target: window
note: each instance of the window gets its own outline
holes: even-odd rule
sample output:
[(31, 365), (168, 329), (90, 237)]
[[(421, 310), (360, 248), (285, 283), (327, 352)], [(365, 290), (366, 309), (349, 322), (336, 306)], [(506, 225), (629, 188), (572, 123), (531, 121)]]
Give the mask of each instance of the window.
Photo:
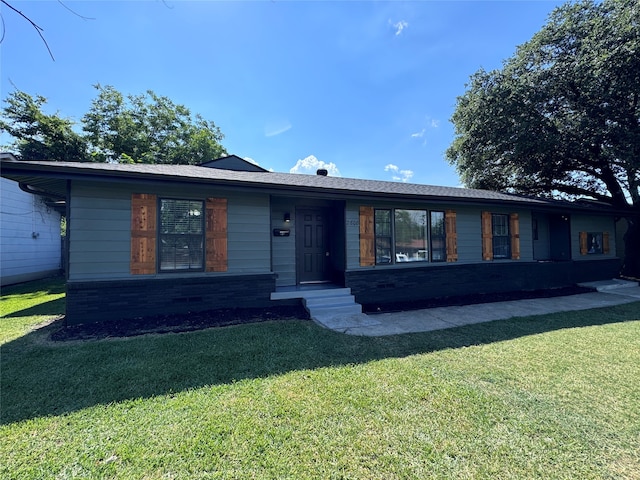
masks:
[(186, 271), (203, 270), (204, 266), (204, 202), (191, 200), (160, 199), (159, 236), (160, 243), (159, 256), (159, 267), (161, 272), (170, 271)]
[(492, 214), (492, 228), (493, 250), (493, 259), (500, 259), (511, 258), (510, 246), (509, 221), (509, 215), (505, 214)]
[(441, 211), (432, 211), (430, 214), (430, 231), (431, 261), (434, 262), (446, 261), (446, 237), (445, 216), (445, 212)]
[(587, 232), (587, 254), (603, 254), (603, 236), (602, 232)]
[(387, 264), (391, 263), (391, 210), (375, 210), (375, 240), (376, 264)]
[(426, 210), (400, 209), (376, 209), (374, 214), (375, 244), (375, 264), (395, 264), (409, 262), (447, 261), (446, 237), (445, 213), (441, 211), (430, 212)]
[(395, 239), (395, 262), (422, 261), (427, 261), (427, 212), (423, 210), (410, 210), (396, 209), (394, 213)]

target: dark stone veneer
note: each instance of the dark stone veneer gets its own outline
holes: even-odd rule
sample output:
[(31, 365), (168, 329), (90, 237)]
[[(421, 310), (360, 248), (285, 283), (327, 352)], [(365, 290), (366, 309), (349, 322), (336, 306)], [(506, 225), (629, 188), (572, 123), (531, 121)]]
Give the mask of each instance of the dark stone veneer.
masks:
[(266, 307), (273, 304), (270, 299), (270, 295), (275, 289), (275, 274), (262, 274), (184, 277), (160, 278), (139, 278), (128, 280), (100, 281), (67, 281), (66, 310), (66, 324), (70, 325), (165, 314), (185, 313), (228, 308), (243, 308)]
[(349, 271), (345, 272), (345, 286), (350, 287), (358, 303), (365, 304), (382, 304), (403, 301), (414, 301), (455, 296), (512, 292), (567, 287), (577, 283), (614, 278), (618, 276), (621, 262), (619, 258), (609, 259), (557, 262), (502, 262), (498, 261), (472, 264), (433, 264), (422, 267), (409, 266), (387, 267)]

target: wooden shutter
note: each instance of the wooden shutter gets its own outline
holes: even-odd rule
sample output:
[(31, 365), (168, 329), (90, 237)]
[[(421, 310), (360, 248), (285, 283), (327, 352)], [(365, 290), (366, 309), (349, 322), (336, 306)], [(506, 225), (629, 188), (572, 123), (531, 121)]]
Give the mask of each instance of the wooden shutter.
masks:
[(228, 267), (227, 240), (227, 199), (223, 198), (207, 198), (206, 203), (205, 233), (206, 253), (206, 272), (226, 272)]
[(491, 212), (484, 211), (481, 215), (482, 223), (482, 256), (483, 260), (493, 260), (493, 250), (492, 227), (492, 216)]
[(511, 248), (511, 259), (519, 260), (521, 255), (520, 250), (520, 242), (519, 221), (519, 217), (517, 213), (511, 213), (510, 216), (510, 226)]
[(375, 242), (374, 219), (374, 211), (373, 207), (364, 206), (360, 206), (359, 213), (359, 229), (360, 251), (360, 266), (375, 266)]
[(131, 203), (131, 242), (130, 273), (134, 275), (155, 274), (156, 270), (157, 208), (157, 200), (155, 195), (149, 194), (132, 194)]
[(454, 262), (458, 260), (457, 245), (456, 215), (456, 212), (452, 210), (447, 210), (445, 213), (445, 228), (446, 250), (446, 262)]
[(587, 255), (588, 251), (587, 232), (579, 232), (579, 238), (580, 254), (583, 255)]
[(609, 233), (610, 232), (603, 232), (603, 254), (609, 254), (610, 252)]

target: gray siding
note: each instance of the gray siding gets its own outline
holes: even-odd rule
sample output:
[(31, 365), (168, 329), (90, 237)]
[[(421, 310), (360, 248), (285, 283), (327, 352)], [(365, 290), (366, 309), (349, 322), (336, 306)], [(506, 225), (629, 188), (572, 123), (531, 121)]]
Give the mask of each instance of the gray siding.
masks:
[[(272, 200), (271, 209), (271, 229), (290, 229), (290, 237), (271, 237), (272, 259), (272, 264), (273, 272), (277, 274), (276, 281), (276, 286), (291, 286), (296, 284), (296, 259), (295, 206), (291, 201), (276, 198)], [(284, 214), (288, 212), (292, 220), (288, 223), (284, 223)]]
[(68, 222), (69, 231), (69, 280), (118, 278), (129, 275), (130, 255), (131, 206), (131, 191), (123, 188), (108, 187), (98, 184), (84, 184), (72, 183)]
[[(83, 183), (73, 183), (70, 207), (70, 222), (72, 234), (69, 239), (69, 281), (77, 280), (139, 278), (130, 274), (131, 193), (146, 193), (175, 198), (192, 198), (223, 197), (228, 199), (228, 271), (224, 273), (209, 273), (205, 275), (221, 275), (239, 273), (270, 273), (269, 226), (269, 196), (256, 194), (242, 195), (233, 192), (190, 187), (184, 189), (174, 186), (170, 188), (154, 186), (138, 187)], [(168, 275), (181, 276), (195, 276), (191, 274), (164, 274), (156, 276), (164, 278)]]
[(359, 230), (359, 206), (365, 204), (348, 202), (346, 206), (345, 222), (346, 224), (346, 266), (347, 270), (363, 268), (359, 265), (360, 259)]

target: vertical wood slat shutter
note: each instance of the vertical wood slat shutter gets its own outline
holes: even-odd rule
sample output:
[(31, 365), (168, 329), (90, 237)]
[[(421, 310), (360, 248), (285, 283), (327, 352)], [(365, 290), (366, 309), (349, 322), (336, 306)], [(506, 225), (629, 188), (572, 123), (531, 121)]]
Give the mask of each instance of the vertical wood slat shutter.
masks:
[(492, 216), (491, 212), (483, 211), (481, 215), (482, 222), (482, 256), (483, 260), (493, 260), (493, 249), (492, 226)]
[(520, 259), (521, 254), (520, 251), (520, 242), (519, 221), (519, 217), (517, 213), (511, 213), (510, 216), (510, 226), (511, 248), (511, 259), (517, 260)]
[(447, 210), (445, 213), (445, 227), (446, 249), (446, 262), (454, 262), (458, 260), (457, 243), (456, 216), (456, 212), (452, 210)]
[(374, 219), (374, 211), (373, 207), (364, 206), (360, 206), (359, 213), (359, 230), (360, 252), (360, 266), (375, 266), (375, 242)]
[(588, 251), (587, 234), (587, 232), (579, 232), (579, 238), (580, 254), (583, 255), (587, 255)]
[(609, 233), (610, 232), (603, 232), (603, 254), (607, 254), (610, 253)]
[(206, 203), (206, 218), (205, 231), (206, 253), (206, 272), (226, 272), (228, 267), (227, 240), (227, 199), (223, 198), (207, 198)]
[(130, 273), (134, 275), (155, 274), (156, 270), (157, 202), (156, 195), (148, 194), (132, 194), (131, 203), (131, 244)]

